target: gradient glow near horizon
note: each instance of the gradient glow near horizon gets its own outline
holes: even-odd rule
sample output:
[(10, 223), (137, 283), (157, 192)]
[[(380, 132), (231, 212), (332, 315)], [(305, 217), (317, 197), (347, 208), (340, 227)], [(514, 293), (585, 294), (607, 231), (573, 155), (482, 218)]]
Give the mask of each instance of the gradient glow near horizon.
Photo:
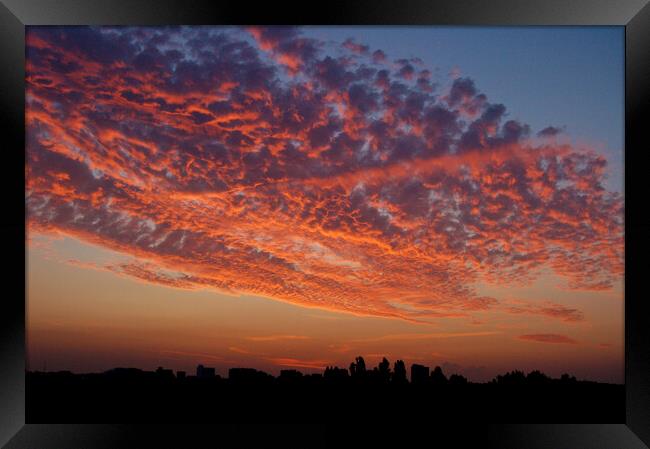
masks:
[[(26, 154), (28, 368), (85, 372), (127, 365), (149, 369), (159, 365), (192, 371), (198, 363), (214, 366), (222, 376), (232, 366), (249, 366), (276, 373), (281, 369), (321, 370), (327, 365), (346, 367), (359, 354), (373, 366), (382, 356), (444, 368), (480, 381), (513, 369), (539, 369), (555, 377), (565, 372), (596, 381), (623, 382), (623, 44), (622, 28), (230, 27), (27, 27)], [(482, 73), (496, 94), (482, 87)]]

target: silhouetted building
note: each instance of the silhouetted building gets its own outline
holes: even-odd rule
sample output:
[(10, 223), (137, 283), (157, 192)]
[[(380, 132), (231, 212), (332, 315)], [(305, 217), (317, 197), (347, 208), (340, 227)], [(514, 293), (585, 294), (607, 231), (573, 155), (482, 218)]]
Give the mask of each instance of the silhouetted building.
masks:
[(245, 383), (264, 382), (269, 382), (273, 380), (273, 376), (265, 372), (261, 371), (251, 368), (229, 368), (229, 380), (233, 382)]
[(411, 382), (414, 384), (426, 384), (428, 380), (429, 376), (429, 371), (430, 371), (429, 367), (418, 364), (412, 364), (411, 369)]
[(156, 370), (156, 374), (159, 378), (166, 379), (172, 379), (174, 378), (174, 374), (172, 370), (170, 369), (165, 369), (159, 366)]
[(197, 378), (214, 378), (215, 376), (215, 368), (208, 367), (204, 367), (204, 366), (200, 364), (197, 366), (197, 370), (196, 374)]
[(118, 367), (106, 371), (104, 374), (110, 376), (129, 376), (129, 375), (133, 376), (145, 373), (143, 370), (136, 368), (126, 368)]
[(178, 380), (184, 380), (186, 377), (186, 372), (184, 371), (177, 371), (176, 376)]
[(300, 378), (304, 375), (299, 371), (294, 369), (288, 369), (286, 370), (282, 370), (281, 369), (279, 378), (282, 379), (295, 379)]

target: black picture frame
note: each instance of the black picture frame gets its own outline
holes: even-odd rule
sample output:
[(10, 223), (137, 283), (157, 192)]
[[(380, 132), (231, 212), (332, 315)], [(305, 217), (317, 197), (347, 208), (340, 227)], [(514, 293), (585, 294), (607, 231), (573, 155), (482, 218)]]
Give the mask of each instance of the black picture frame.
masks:
[[(650, 446), (650, 338), (644, 281), (647, 254), (650, 248), (650, 221), (646, 214), (648, 198), (647, 166), (650, 143), (643, 118), (650, 115), (650, 5), (647, 0), (572, 0), (498, 0), (486, 1), (368, 0), (345, 3), (331, 0), (317, 7), (310, 3), (282, 8), (274, 1), (254, 6), (241, 2), (154, 0), (139, 1), (27, 0), (0, 0), (0, 106), (4, 171), (0, 179), (5, 207), (0, 220), (6, 266), (2, 270), (4, 292), (0, 308), (0, 443), (8, 448), (137, 447), (153, 445), (168, 447), (189, 447), (191, 438), (212, 436), (217, 428), (220, 436), (236, 436), (242, 442), (267, 436), (285, 440), (287, 433), (297, 430), (290, 424), (266, 429), (266, 433), (251, 431), (253, 424), (218, 426), (211, 429), (172, 426), (25, 424), (25, 253), (24, 152), (18, 151), (25, 146), (24, 97), (25, 25), (101, 25), (230, 24), (324, 24), (528, 26), (559, 25), (616, 25), (625, 27), (625, 202), (625, 352), (626, 420), (625, 424), (545, 424), (497, 425), (462, 423), (454, 426), (429, 424), (432, 446), (443, 436), (450, 437), (456, 447), (471, 440), (481, 445), (467, 447), (530, 448), (641, 448)], [(306, 445), (319, 445), (329, 440), (322, 428)], [(410, 434), (418, 434), (421, 426), (414, 424)]]

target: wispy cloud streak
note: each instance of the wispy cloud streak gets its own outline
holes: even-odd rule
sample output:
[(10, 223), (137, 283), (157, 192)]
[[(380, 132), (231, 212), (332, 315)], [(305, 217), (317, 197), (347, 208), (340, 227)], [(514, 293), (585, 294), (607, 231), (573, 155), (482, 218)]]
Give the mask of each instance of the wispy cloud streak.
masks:
[(522, 340), (538, 342), (542, 343), (559, 344), (577, 344), (577, 341), (569, 337), (564, 335), (552, 334), (528, 334), (517, 337)]
[(247, 340), (255, 342), (270, 342), (280, 341), (303, 340), (307, 340), (311, 337), (300, 335), (270, 335), (268, 336), (254, 336), (246, 337)]

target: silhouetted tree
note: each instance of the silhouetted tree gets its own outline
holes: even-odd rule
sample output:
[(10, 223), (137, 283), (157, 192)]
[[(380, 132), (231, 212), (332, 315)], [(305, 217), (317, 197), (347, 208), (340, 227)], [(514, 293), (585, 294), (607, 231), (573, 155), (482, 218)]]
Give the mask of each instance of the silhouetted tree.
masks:
[(389, 381), (391, 375), (390, 364), (389, 362), (384, 356), (382, 360), (379, 364), (377, 368), (379, 376), (379, 378), (383, 381)]
[(447, 379), (445, 375), (444, 375), (440, 366), (436, 366), (431, 374), (431, 380), (434, 385), (443, 385), (447, 383)]
[(358, 356), (357, 358), (356, 356), (356, 361), (357, 373), (361, 374), (361, 375), (365, 373), (366, 372), (366, 368), (365, 361), (362, 356)]
[(406, 372), (406, 368), (404, 362), (401, 360), (397, 360), (394, 365), (393, 380), (393, 382), (398, 383), (406, 383), (407, 381)]
[(463, 376), (459, 374), (452, 374), (449, 379), (449, 384), (452, 385), (463, 385), (468, 383), (467, 379)]
[(534, 370), (529, 373), (526, 378), (526, 382), (529, 384), (536, 384), (536, 385), (549, 383), (551, 379), (546, 375), (538, 370)]
[(523, 372), (518, 370), (514, 370), (503, 375), (498, 375), (496, 378), (496, 383), (506, 385), (524, 385), (526, 382), (526, 377)]
[(577, 380), (575, 376), (571, 376), (568, 374), (565, 373), (561, 375), (560, 381), (563, 383), (570, 383), (577, 382)]
[(329, 380), (340, 381), (348, 377), (348, 370), (344, 368), (339, 368), (335, 366), (327, 366), (324, 372), (323, 377)]
[(350, 370), (350, 375), (353, 377), (362, 377), (365, 375), (366, 371), (365, 361), (364, 361), (363, 357), (359, 356), (355, 358), (355, 362), (351, 362), (349, 370)]

